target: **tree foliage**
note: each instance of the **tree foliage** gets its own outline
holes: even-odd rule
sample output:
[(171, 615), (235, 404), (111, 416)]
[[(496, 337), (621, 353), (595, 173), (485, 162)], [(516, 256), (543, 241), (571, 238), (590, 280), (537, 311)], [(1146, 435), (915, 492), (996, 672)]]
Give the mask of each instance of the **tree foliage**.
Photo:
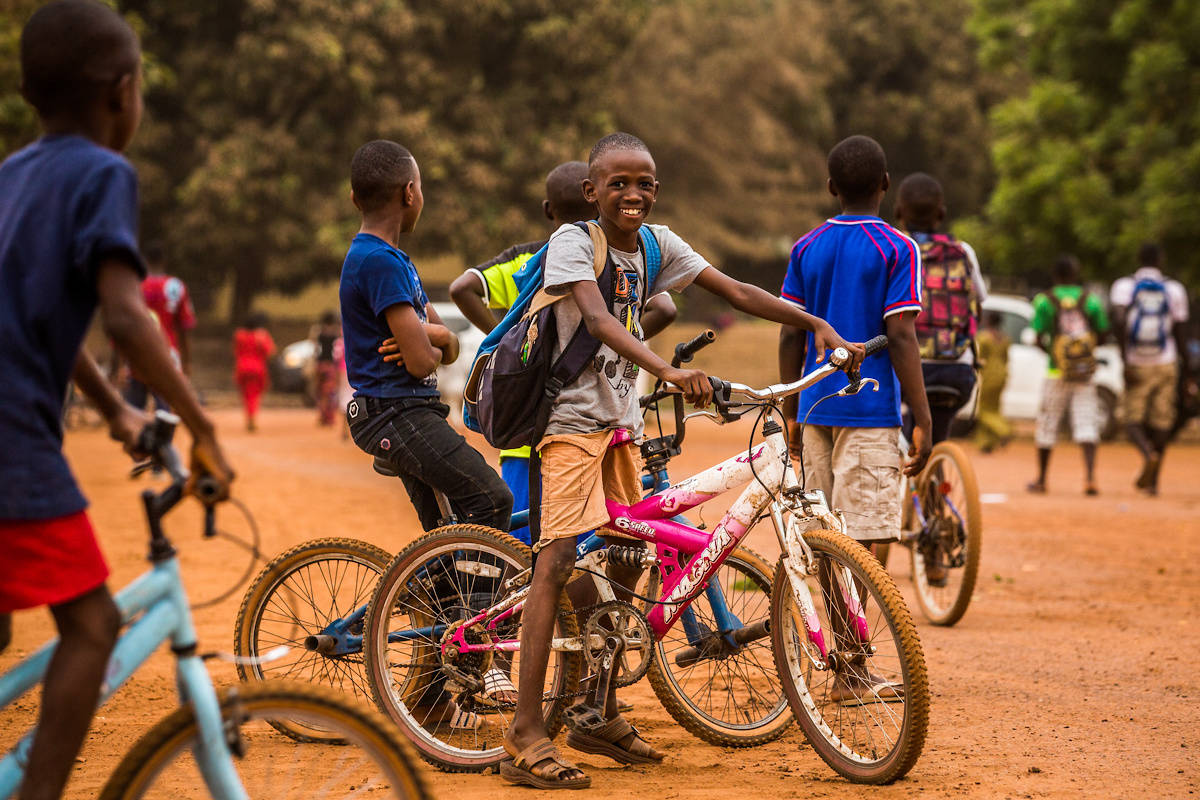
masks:
[(1027, 84), (1027, 90), (992, 111), (992, 157), (999, 180), (983, 216), (969, 227), (995, 265), (1010, 272), (1027, 272), (1047, 263), (1060, 251), (1075, 251), (1095, 278), (1111, 279), (1130, 271), (1138, 245), (1149, 238), (1164, 242), (1173, 271), (1195, 282), (1200, 278), (1200, 82), (1200, 5), (1176, 0), (978, 0), (972, 27), (987, 44), (980, 53), (993, 73)]

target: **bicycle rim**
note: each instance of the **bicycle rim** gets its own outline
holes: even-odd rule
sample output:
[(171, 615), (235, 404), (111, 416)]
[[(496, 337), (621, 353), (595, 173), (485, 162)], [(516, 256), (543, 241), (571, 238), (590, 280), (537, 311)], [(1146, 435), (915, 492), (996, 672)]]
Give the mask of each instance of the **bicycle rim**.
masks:
[[(912, 572), (917, 601), (923, 613), (934, 625), (952, 626), (960, 620), (968, 608), (976, 581), (981, 550), (982, 526), (978, 484), (971, 462), (960, 446), (949, 441), (936, 445), (918, 484), (918, 493), (926, 519), (926, 528), (921, 537), (912, 547)], [(947, 570), (944, 585), (937, 585), (928, 578), (928, 561), (933, 557)]]
[[(328, 686), (364, 702), (372, 702), (360, 646), (355, 652), (325, 655), (305, 648), (308, 637), (321, 634), (334, 622), (367, 605), (379, 576), (391, 558), (387, 552), (368, 543), (347, 539), (322, 539), (296, 546), (271, 562), (247, 592), (239, 612), (235, 635), (235, 652), (243, 659), (258, 659), (280, 646), (289, 649), (284, 657), (264, 663), (238, 663), (238, 672), (243, 681), (290, 679)], [(298, 739), (333, 740), (320, 730), (281, 725), (279, 730)], [(361, 636), (364, 625), (360, 622), (346, 632)]]
[[(820, 653), (809, 641), (789, 577), (781, 558), (773, 585), (771, 622), (776, 663), (788, 699), (800, 725), (817, 752), (836, 772), (857, 783), (886, 784), (906, 774), (919, 759), (927, 729), (929, 697), (926, 669), (916, 629), (892, 579), (866, 550), (843, 534), (820, 529), (803, 534), (817, 559), (818, 575), (806, 578), (830, 657), (822, 662), (826, 669), (817, 669)], [(868, 637), (864, 640), (842, 599), (851, 585), (861, 602)]]
[[(771, 741), (782, 735), (794, 720), (773, 662), (769, 633), (736, 649), (725, 644), (707, 594), (702, 594), (688, 607), (691, 614), (675, 624), (658, 644), (658, 652), (650, 673), (651, 683), (661, 702), (676, 721), (698, 738), (719, 746), (753, 746)], [(769, 621), (772, 568), (763, 558), (747, 548), (739, 547), (715, 574), (713, 581), (719, 586), (729, 611), (746, 627)]]
[[(222, 716), (227, 726), (237, 730), (244, 752), (233, 763), (249, 797), (279, 800), (328, 800), (359, 797), (422, 800), (430, 797), (419, 770), (406, 745), (390, 725), (373, 710), (323, 687), (277, 681), (239, 686), (221, 693)], [(192, 709), (184, 706), (162, 720), (135, 745), (118, 767), (101, 794), (101, 800), (206, 800), (211, 797), (194, 756), (200, 732)], [(270, 722), (280, 719), (335, 732), (345, 743), (344, 747), (317, 743), (298, 743), (278, 733)]]
[[(508, 594), (503, 583), (528, 568), (529, 550), (514, 539), (486, 528), (459, 525), (436, 530), (404, 550), (384, 572), (368, 610), (365, 646), (368, 675), (376, 703), (401, 729), (423, 757), (445, 771), (482, 771), (506, 758), (502, 739), (512, 721), (513, 709), (500, 693), (465, 689), (443, 668), (448, 664), (477, 679), (490, 675), (491, 684), (520, 685), (520, 652), (445, 658), (440, 643), (449, 628), (500, 602)], [(544, 688), (547, 696), (574, 692), (579, 684), (579, 654), (551, 651)], [(518, 639), (519, 615), (487, 634), (468, 633), (468, 643)], [(577, 628), (569, 600), (562, 594), (554, 637), (577, 637)], [(547, 701), (543, 707), (549, 735), (554, 736), (559, 727), (564, 701)]]

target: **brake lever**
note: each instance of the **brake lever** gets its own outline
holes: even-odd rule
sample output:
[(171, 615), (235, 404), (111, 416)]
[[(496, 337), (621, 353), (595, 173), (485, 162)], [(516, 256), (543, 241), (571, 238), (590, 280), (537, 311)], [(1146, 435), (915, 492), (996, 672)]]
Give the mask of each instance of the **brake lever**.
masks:
[(838, 397), (853, 395), (857, 394), (868, 384), (872, 385), (872, 391), (879, 391), (879, 384), (877, 380), (873, 378), (860, 379), (848, 385), (834, 395)]
[(695, 417), (707, 417), (713, 419), (717, 424), (721, 425), (725, 424), (725, 419), (720, 414), (709, 411), (695, 411), (684, 416), (684, 421), (689, 420)]

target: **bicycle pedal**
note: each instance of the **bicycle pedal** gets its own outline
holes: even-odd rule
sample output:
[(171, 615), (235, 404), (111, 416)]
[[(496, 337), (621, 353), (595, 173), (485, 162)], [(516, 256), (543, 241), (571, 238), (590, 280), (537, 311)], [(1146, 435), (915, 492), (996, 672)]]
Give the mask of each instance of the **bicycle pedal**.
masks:
[(585, 735), (591, 735), (605, 726), (607, 722), (600, 711), (584, 702), (581, 702), (563, 711), (563, 722), (569, 730)]

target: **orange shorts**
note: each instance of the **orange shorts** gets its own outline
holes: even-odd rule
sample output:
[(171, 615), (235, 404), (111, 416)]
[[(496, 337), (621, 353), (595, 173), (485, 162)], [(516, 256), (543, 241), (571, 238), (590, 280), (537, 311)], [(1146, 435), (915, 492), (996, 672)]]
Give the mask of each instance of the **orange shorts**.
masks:
[[(616, 431), (612, 430), (591, 434), (562, 434), (544, 437), (538, 447), (542, 462), (541, 541), (569, 538), (599, 528), (609, 521), (605, 499), (631, 506), (641, 499), (641, 457), (637, 446), (632, 443), (612, 449), (607, 448)], [(605, 530), (604, 535), (631, 538)]]

